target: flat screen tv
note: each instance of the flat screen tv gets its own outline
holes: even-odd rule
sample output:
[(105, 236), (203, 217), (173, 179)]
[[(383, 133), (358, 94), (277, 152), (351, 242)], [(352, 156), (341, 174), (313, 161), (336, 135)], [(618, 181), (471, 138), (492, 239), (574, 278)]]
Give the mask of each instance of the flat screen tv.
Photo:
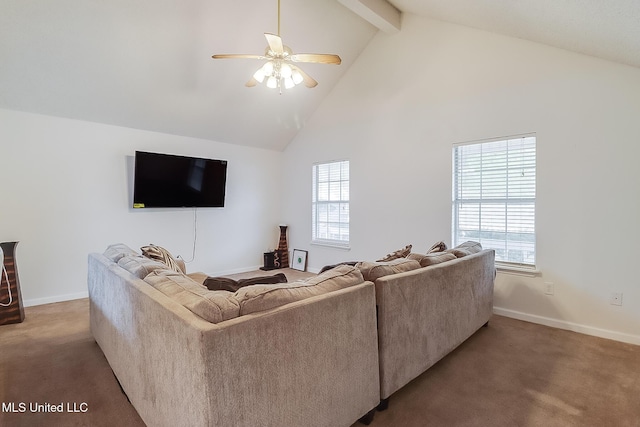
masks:
[(133, 208), (168, 208), (191, 207), (224, 207), (225, 197), (227, 166), (227, 161), (165, 154), (136, 151), (135, 158), (133, 201)]

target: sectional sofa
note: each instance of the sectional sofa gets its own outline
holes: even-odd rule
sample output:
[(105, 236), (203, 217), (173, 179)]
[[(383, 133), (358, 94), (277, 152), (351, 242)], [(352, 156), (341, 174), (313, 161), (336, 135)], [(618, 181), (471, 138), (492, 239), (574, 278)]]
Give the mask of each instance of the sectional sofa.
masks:
[(168, 269), (167, 264), (149, 259), (123, 245), (112, 245), (104, 254), (90, 253), (88, 276), (91, 330), (127, 396), (148, 426), (192, 425), (203, 426), (349, 426), (356, 421), (371, 422), (375, 408), (386, 409), (391, 395), (437, 362), (488, 322), (491, 317), (495, 271), (493, 250), (483, 250), (476, 244), (467, 244), (438, 254), (405, 254), (391, 260), (337, 266), (302, 282), (246, 286), (234, 292), (210, 291), (200, 284), (203, 274), (184, 274), (184, 267)]

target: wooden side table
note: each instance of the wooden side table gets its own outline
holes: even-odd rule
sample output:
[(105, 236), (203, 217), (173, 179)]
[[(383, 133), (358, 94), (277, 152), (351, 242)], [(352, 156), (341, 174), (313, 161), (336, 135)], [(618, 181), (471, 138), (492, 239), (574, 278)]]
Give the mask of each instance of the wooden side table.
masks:
[(25, 317), (15, 257), (15, 248), (18, 242), (2, 242), (0, 245), (4, 253), (4, 269), (7, 269), (1, 272), (2, 276), (0, 282), (0, 325), (22, 322)]

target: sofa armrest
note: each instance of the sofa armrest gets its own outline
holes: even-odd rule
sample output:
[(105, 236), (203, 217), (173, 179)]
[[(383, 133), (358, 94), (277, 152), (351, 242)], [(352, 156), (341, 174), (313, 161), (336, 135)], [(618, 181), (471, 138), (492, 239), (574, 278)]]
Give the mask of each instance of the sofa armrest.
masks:
[[(219, 379), (210, 383), (209, 406), (217, 408), (213, 425), (232, 425), (315, 426), (349, 426), (379, 403), (379, 380), (374, 286), (370, 281), (359, 285), (310, 298), (264, 312), (246, 315), (225, 322), (225, 328), (205, 335), (205, 353), (211, 377)], [(232, 395), (233, 405), (225, 404)]]
[(88, 262), (88, 287), (90, 303), (90, 329), (126, 395), (147, 425), (199, 425), (203, 418), (202, 412), (197, 409), (207, 389), (205, 380), (207, 371), (202, 352), (202, 335), (204, 330), (213, 329), (214, 325), (200, 318), (178, 303), (99, 254), (90, 254)]
[(469, 337), (490, 319), (492, 312), (495, 269), (493, 250), (487, 250), (444, 263), (403, 273), (382, 277), (375, 281), (378, 310), (378, 323), (380, 359), (381, 398), (386, 398), (430, 367)]

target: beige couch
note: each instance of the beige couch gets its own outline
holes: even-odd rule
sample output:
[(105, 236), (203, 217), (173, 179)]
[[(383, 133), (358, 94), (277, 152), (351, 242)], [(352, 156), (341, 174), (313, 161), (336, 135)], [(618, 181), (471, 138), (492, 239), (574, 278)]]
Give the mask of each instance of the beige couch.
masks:
[[(469, 243), (448, 251), (445, 255), (435, 254), (426, 257), (413, 255), (384, 263), (358, 263), (366, 280), (374, 281), (378, 316), (378, 344), (379, 348), (381, 409), (385, 408), (391, 395), (444, 357), (488, 322), (492, 313), (494, 281), (495, 277), (494, 252)], [(446, 261), (432, 265), (433, 259), (449, 257)]]
[[(89, 254), (88, 279), (91, 331), (130, 401), (148, 426), (349, 426), (377, 406), (380, 398), (374, 284), (363, 281), (360, 271), (348, 266), (323, 278), (338, 279), (337, 290), (316, 276), (316, 284), (293, 285), (293, 302), (287, 302), (277, 286), (253, 288), (226, 300), (213, 291), (194, 289), (184, 274), (166, 270), (160, 262), (134, 259), (140, 255), (128, 253), (122, 244), (102, 254)], [(340, 282), (343, 275), (349, 283)]]

